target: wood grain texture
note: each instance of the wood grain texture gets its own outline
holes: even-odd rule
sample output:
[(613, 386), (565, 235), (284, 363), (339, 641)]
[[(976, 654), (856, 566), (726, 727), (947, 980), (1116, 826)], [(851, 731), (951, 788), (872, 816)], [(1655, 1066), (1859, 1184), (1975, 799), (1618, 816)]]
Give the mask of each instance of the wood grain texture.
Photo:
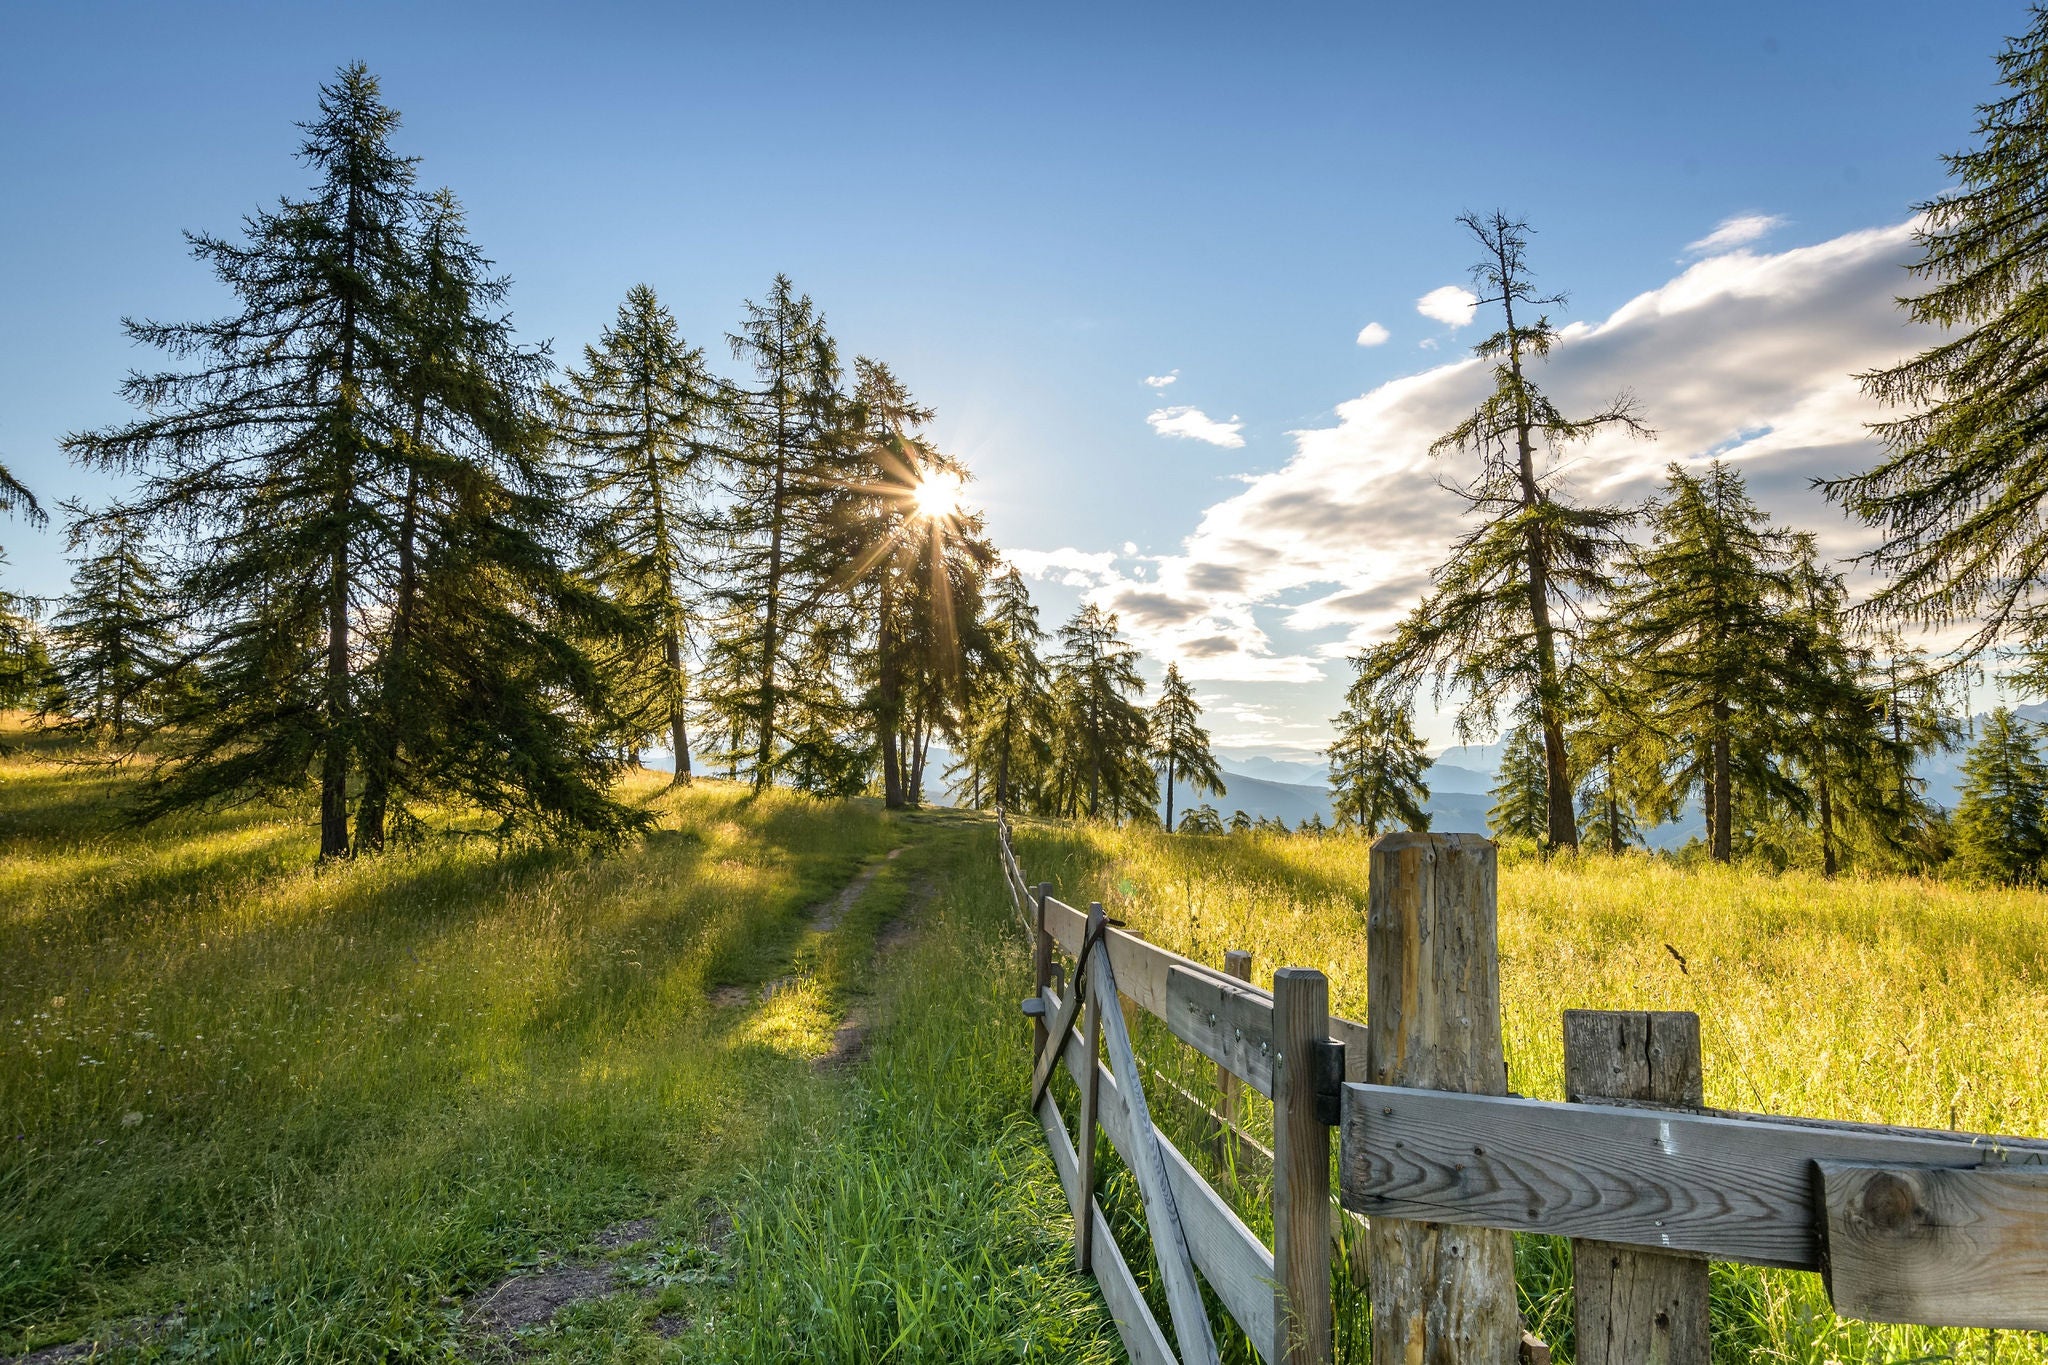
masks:
[(1269, 1099), (1273, 1094), (1274, 1006), (1272, 997), (1205, 972), (1196, 973), (1174, 964), (1168, 971), (1166, 1024), (1170, 1032), (1214, 1062), (1225, 1073), (1243, 1080)]
[(2048, 1330), (2048, 1167), (2004, 1166), (1973, 1169), (1867, 1165), (1822, 1161), (1817, 1166), (1825, 1217), (1824, 1272), (1837, 1313), (1868, 1320), (1944, 1326)]
[[(1171, 1346), (1143, 1298), (1098, 1205), (1089, 1210), (1094, 1227), (1092, 1239), (1099, 1250), (1095, 1275), (1132, 1365), (1177, 1365)], [(1043, 1098), (1037, 1111), (1056, 1170), (1071, 1202), (1078, 1186), (1078, 1159), (1052, 1096)]]
[[(1156, 1016), (1165, 1018), (1169, 1008), (1166, 983), (1174, 967), (1237, 985), (1269, 1000), (1270, 993), (1242, 982), (1233, 983), (1227, 972), (1162, 949), (1123, 929), (1111, 928), (1104, 939), (1124, 997)], [(1369, 1080), (1370, 1045), (1366, 1025), (1334, 1015), (1330, 1023), (1330, 1036), (1346, 1044), (1346, 1079)], [(1085, 933), (1086, 913), (1049, 896), (1045, 922), (1057, 946), (1070, 957), (1077, 953)]]
[[(1369, 1075), (1383, 1084), (1496, 1095), (1505, 1089), (1499, 1009), (1495, 850), (1479, 836), (1400, 833), (1377, 838), (1370, 850), (1367, 937)], [(1357, 1085), (1347, 1085), (1342, 1165), (1346, 1206), (1371, 1215), (1368, 1239), (1374, 1365), (1515, 1365), (1521, 1338), (1513, 1275), (1513, 1242), (1509, 1234), (1444, 1216), (1444, 1210), (1413, 1200), (1398, 1204), (1357, 1197), (1376, 1185), (1361, 1182)]]
[[(1098, 1121), (1101, 1068), (1096, 1064), (1100, 1055), (1102, 1003), (1090, 993), (1083, 1010), (1082, 1045), (1088, 1064), (1079, 1083), (1080, 1101), (1078, 1130), (1079, 1196), (1074, 1202), (1076, 1262), (1078, 1269), (1085, 1272), (1091, 1269), (1094, 1194), (1095, 1190), (1095, 1150)], [(1102, 914), (1098, 904), (1092, 908), (1091, 917)]]
[[(1100, 1011), (1107, 1050), (1129, 1124), (1131, 1141), (1118, 1148), (1139, 1189), (1173, 1325), (1173, 1334), (1183, 1365), (1216, 1365), (1219, 1355), (1194, 1273), (1190, 1252), (1160, 1147), (1163, 1139), (1155, 1132), (1144, 1097), (1139, 1068), (1121, 1010), (1105, 1008)], [(1110, 955), (1098, 951), (1087, 958), (1088, 987), (1106, 1001), (1116, 998), (1117, 986)]]
[[(1035, 892), (1035, 930), (1033, 941), (1034, 990), (1043, 993), (1050, 981), (1054, 940), (1049, 923), (1051, 900), (1049, 883), (1040, 883)], [(1049, 1034), (1047, 1017), (1041, 1016), (1034, 1024), (1034, 1057), (1043, 1056)], [(1037, 1095), (1037, 1086), (1032, 1093)]]
[[(1154, 1138), (1165, 1162), (1194, 1263), (1213, 1291), (1263, 1356), (1272, 1338), (1274, 1266), (1273, 1256), (1169, 1140), (1155, 1131)], [(1128, 1151), (1133, 1139), (1127, 1112), (1115, 1078), (1096, 1064), (1100, 1100), (1098, 1114), (1102, 1129), (1118, 1152)], [(1078, 1034), (1069, 1034), (1063, 1061), (1078, 1085), (1086, 1073), (1086, 1048)]]
[[(1708, 1262), (1702, 1258), (1654, 1252), (1592, 1240), (1572, 1241), (1577, 1365), (1711, 1365)], [(1699, 1105), (1703, 1098), (1699, 1018), (1688, 1012), (1608, 1011), (1566, 1011), (1563, 1019), (1566, 1099), (1650, 1100), (1675, 1105)]]
[(1333, 1358), (1330, 1234), (1330, 1129), (1316, 1118), (1316, 1073), (1311, 1061), (1311, 1046), (1328, 1037), (1328, 982), (1320, 971), (1286, 966), (1275, 973), (1271, 1023), (1272, 1033), (1270, 1091), (1274, 1099), (1274, 1170), (1272, 1192), (1274, 1229), (1275, 1329), (1271, 1359), (1291, 1365), (1325, 1365)]
[[(1217, 1067), (1218, 1105), (1209, 1144), (1212, 1155), (1218, 1164), (1235, 1171), (1229, 1160), (1230, 1146), (1241, 1136), (1239, 1102), (1240, 1079), (1226, 1066), (1220, 1063)], [(1226, 950), (1224, 961), (1224, 973), (1235, 980), (1250, 984), (1253, 956), (1247, 950)]]
[(1344, 1205), (1374, 1217), (1427, 1217), (1485, 1227), (1583, 1237), (1662, 1250), (1691, 1251), (1716, 1259), (1808, 1270), (1821, 1268), (1812, 1171), (1816, 1160), (1885, 1165), (2041, 1165), (2048, 1152), (1975, 1136), (1813, 1121), (1791, 1123), (1674, 1111), (1464, 1095), (1347, 1084), (1341, 1150)]

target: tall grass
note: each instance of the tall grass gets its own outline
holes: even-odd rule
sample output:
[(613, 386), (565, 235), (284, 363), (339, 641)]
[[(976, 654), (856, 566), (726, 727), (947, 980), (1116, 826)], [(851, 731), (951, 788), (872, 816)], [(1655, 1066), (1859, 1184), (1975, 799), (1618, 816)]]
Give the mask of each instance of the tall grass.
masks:
[[(1787, 1114), (2048, 1137), (2048, 897), (2039, 892), (1982, 890), (1908, 879), (1862, 880), (1722, 867), (1683, 868), (1649, 857), (1507, 861), (1499, 876), (1503, 1027), (1512, 1089), (1536, 1097), (1563, 1098), (1561, 1012), (1566, 1008), (1693, 1009), (1702, 1019), (1706, 1098), (1710, 1105)], [(1318, 967), (1330, 977), (1334, 1011), (1364, 1019), (1367, 852), (1364, 840), (1273, 835), (1180, 837), (1153, 830), (1044, 825), (1019, 831), (1019, 855), (1031, 880), (1050, 879), (1068, 901), (1096, 900), (1152, 941), (1212, 963), (1233, 947), (1252, 951), (1260, 980), (1282, 964)], [(1727, 1361), (2048, 1360), (2048, 1336), (1872, 1326), (1834, 1318), (1817, 1276), (1717, 1265), (1713, 1281), (1717, 1355)], [(1558, 1241), (1523, 1238), (1518, 1261), (1526, 1316), (1557, 1345), (1569, 1349), (1569, 1254)], [(1151, 1053), (1199, 1091), (1205, 1074), (1153, 1029)], [(1348, 1325), (1363, 1360), (1361, 1323)]]
[(808, 1059), (829, 1040), (829, 1021), (791, 1017), (805, 997), (727, 1022), (706, 997), (721, 982), (757, 980), (787, 965), (810, 906), (896, 837), (874, 809), (708, 785), (667, 795), (649, 778), (634, 794), (659, 810), (662, 829), (628, 855), (591, 859), (443, 839), (411, 854), (324, 869), (311, 866), (306, 811), (254, 808), (133, 831), (119, 819), (126, 775), (66, 766), (61, 750), (29, 744), (0, 763), (0, 1342), (60, 1341), (102, 1321), (188, 1305), (209, 1352), (223, 1360), (421, 1358), (455, 1349), (457, 1299), (506, 1267), (689, 1188), (698, 1171), (760, 1151), (768, 1097), (809, 1080)]

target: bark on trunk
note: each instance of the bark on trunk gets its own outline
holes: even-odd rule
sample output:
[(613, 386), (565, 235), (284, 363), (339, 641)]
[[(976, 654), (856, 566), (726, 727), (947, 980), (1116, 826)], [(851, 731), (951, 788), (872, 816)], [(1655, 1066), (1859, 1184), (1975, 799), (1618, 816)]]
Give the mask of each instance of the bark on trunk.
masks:
[(1715, 702), (1714, 711), (1717, 732), (1712, 746), (1714, 818), (1712, 824), (1712, 856), (1714, 861), (1725, 863), (1732, 861), (1732, 809), (1730, 740), (1726, 731), (1732, 710), (1726, 700)]

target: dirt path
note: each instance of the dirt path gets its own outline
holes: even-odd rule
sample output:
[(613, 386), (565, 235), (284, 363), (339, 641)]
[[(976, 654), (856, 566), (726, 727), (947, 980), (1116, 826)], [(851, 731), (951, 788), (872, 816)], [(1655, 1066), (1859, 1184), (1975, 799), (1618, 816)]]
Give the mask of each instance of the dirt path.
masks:
[[(542, 1327), (577, 1304), (628, 1291), (650, 1296), (659, 1290), (634, 1282), (628, 1275), (628, 1257), (644, 1255), (658, 1235), (657, 1220), (647, 1216), (605, 1229), (590, 1244), (611, 1259), (564, 1258), (509, 1276), (471, 1299), (462, 1316), (484, 1358), (518, 1352), (518, 1333)], [(905, 850), (899, 847), (857, 873), (840, 891), (811, 908), (808, 925), (813, 933), (833, 934), (886, 866)], [(820, 1074), (852, 1068), (863, 1058), (871, 1018), (866, 1002), (855, 1002), (838, 1025), (830, 1050), (812, 1064)], [(934, 884), (923, 880), (913, 887), (900, 912), (878, 931), (875, 947), (877, 961), (898, 951), (914, 931), (913, 919), (934, 894)], [(757, 986), (725, 986), (712, 993), (711, 1002), (722, 1010), (762, 1005), (800, 979), (787, 974)], [(723, 1263), (732, 1227), (729, 1213), (712, 1212), (701, 1236), (682, 1253), (713, 1267)], [(684, 1317), (663, 1313), (647, 1326), (664, 1339), (676, 1337), (693, 1325)]]

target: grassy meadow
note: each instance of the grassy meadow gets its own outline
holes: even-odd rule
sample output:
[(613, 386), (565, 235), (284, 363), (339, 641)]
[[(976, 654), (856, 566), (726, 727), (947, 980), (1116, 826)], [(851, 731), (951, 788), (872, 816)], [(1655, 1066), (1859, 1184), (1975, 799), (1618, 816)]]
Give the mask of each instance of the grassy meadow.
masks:
[[(616, 1268), (632, 1289), (577, 1306), (521, 1343), (532, 1358), (558, 1360), (1000, 1359), (1111, 1360), (1115, 1334), (1082, 1283), (1063, 1273), (1064, 1200), (1012, 1098), (1024, 1082), (1009, 977), (1026, 969), (992, 870), (988, 828), (885, 819), (873, 803), (827, 803), (706, 783), (676, 793), (651, 774), (632, 793), (659, 813), (659, 831), (617, 856), (499, 851), (487, 841), (438, 838), (416, 852), (322, 870), (312, 865), (308, 811), (255, 807), (132, 830), (118, 814), (131, 774), (74, 764), (64, 747), (14, 729), (0, 776), (0, 1353), (99, 1336), (103, 1359), (331, 1361), (492, 1358), (465, 1307), (510, 1272), (608, 1254), (591, 1241), (607, 1225), (652, 1216), (658, 1231)], [(829, 934), (812, 931), (811, 911), (867, 865), (880, 872)], [(865, 1064), (820, 1070), (849, 1010), (869, 1019)], [(875, 945), (898, 916), (917, 931), (879, 957)], [(878, 961), (932, 973), (918, 982)]]
[[(96, 1337), (103, 1360), (652, 1362), (1117, 1361), (1123, 1354), (1091, 1283), (1072, 1274), (1068, 1216), (1024, 1093), (1026, 953), (997, 874), (992, 824), (964, 814), (887, 817), (878, 807), (636, 777), (628, 790), (658, 816), (653, 836), (615, 855), (510, 850), (450, 833), (409, 852), (323, 870), (312, 865), (309, 811), (259, 806), (134, 829), (119, 816), (133, 774), (78, 763), (63, 745), (14, 728), (0, 779), (0, 1354)], [(1906, 881), (1856, 881), (1595, 858), (1503, 866), (1502, 937), (1507, 1048), (1517, 1091), (1561, 1095), (1560, 1011), (1568, 1006), (1686, 1008), (1702, 1014), (1709, 1102), (1739, 1109), (2048, 1134), (2048, 896)], [(1365, 848), (1358, 840), (1260, 836), (1197, 838), (1033, 822), (1018, 832), (1025, 868), (1076, 902), (1097, 899), (1154, 940), (1210, 961), (1245, 947), (1261, 977), (1290, 962), (1328, 972), (1337, 1010), (1363, 1017)], [(2042, 1336), (1881, 1328), (1834, 1320), (1815, 1276), (1715, 1268), (1716, 1348), (1724, 1361), (2048, 1361)], [(480, 1328), (475, 1309), (507, 1275), (605, 1267), (608, 1283), (509, 1342)], [(1570, 1359), (1570, 1259), (1559, 1242), (1522, 1240), (1523, 1306), (1532, 1326)], [(1138, 1200), (1105, 1145), (1103, 1198), (1129, 1249), (1143, 1245)], [(1340, 1360), (1367, 1359), (1363, 1288), (1339, 1266)], [(1140, 1047), (1191, 1090), (1205, 1092), (1214, 1070), (1148, 1027)], [(1255, 1230), (1271, 1233), (1260, 1172), (1217, 1175)], [(1186, 1152), (1202, 1149), (1192, 1118), (1154, 1104)], [(815, 909), (858, 878), (860, 889), (825, 926)], [(1254, 1359), (1242, 1339), (1225, 1341), (1226, 1360)]]
[[(1505, 860), (1500, 877), (1503, 1025), (1512, 1089), (1539, 1098), (1563, 1099), (1561, 1012), (1568, 1008), (1685, 1009), (1701, 1015), (1707, 1104), (1794, 1115), (2048, 1137), (2048, 894), (1903, 879), (1839, 879), (1596, 855), (1574, 860)], [(1019, 829), (1018, 853), (1031, 880), (1049, 880), (1070, 903), (1094, 899), (1152, 941), (1218, 965), (1229, 948), (1250, 950), (1260, 982), (1281, 965), (1315, 966), (1330, 976), (1333, 1011), (1364, 1020), (1367, 847), (1361, 839), (1263, 835), (1188, 837), (1041, 823)], [(1731, 1361), (2048, 1361), (2048, 1335), (1870, 1326), (1833, 1318), (1818, 1276), (1716, 1265), (1714, 1299), (1717, 1357)], [(1553, 1239), (1523, 1238), (1518, 1262), (1526, 1319), (1565, 1356), (1570, 1348), (1569, 1251)], [(1363, 1353), (1363, 1295), (1339, 1291), (1350, 1317), (1340, 1328)], [(1202, 1092), (1214, 1070), (1179, 1061), (1181, 1083)], [(1259, 1189), (1240, 1208), (1255, 1227)]]

